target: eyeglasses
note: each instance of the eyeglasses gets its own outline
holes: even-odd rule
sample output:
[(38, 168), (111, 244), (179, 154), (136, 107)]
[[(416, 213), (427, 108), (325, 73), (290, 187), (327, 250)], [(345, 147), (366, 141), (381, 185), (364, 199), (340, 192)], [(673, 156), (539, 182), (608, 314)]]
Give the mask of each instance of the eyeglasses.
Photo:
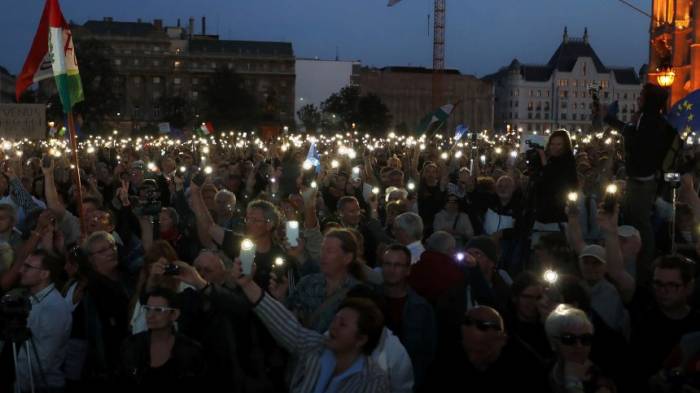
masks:
[(558, 339), (562, 345), (571, 346), (577, 345), (575, 344), (580, 342), (580, 345), (588, 347), (592, 345), (594, 335), (587, 333), (586, 334), (578, 335), (568, 334), (564, 334), (558, 337)]
[(652, 285), (653, 285), (655, 289), (664, 290), (668, 290), (677, 291), (684, 285), (679, 283), (671, 282), (665, 282), (658, 280), (653, 280)]
[(466, 326), (475, 326), (479, 330), (483, 332), (488, 332), (486, 331), (492, 330), (498, 332), (502, 331), (502, 327), (500, 322), (496, 321), (487, 321), (475, 319), (471, 318), (472, 317), (465, 316), (462, 324)]
[(104, 248), (100, 250), (95, 251), (90, 253), (90, 255), (104, 255), (109, 251), (113, 251), (117, 248), (114, 246), (109, 246), (111, 247)]
[(142, 307), (144, 311), (144, 312), (148, 313), (150, 312), (154, 312), (158, 314), (163, 314), (167, 312), (174, 311), (177, 309), (169, 307), (161, 306), (157, 306), (143, 305)]
[(33, 270), (31, 269), (43, 271), (44, 270), (49, 270), (42, 267), (37, 267), (25, 262), (21, 265), (21, 269), (26, 270)]

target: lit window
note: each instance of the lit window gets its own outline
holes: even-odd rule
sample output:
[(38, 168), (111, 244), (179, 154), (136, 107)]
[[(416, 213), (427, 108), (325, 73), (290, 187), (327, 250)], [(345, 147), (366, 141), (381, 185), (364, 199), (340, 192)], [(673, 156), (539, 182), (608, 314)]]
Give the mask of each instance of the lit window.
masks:
[(155, 84), (159, 84), (160, 82), (160, 77), (154, 77), (153, 79), (153, 83)]
[(174, 78), (173, 83), (177, 85), (179, 85), (181, 83), (181, 79), (179, 78)]

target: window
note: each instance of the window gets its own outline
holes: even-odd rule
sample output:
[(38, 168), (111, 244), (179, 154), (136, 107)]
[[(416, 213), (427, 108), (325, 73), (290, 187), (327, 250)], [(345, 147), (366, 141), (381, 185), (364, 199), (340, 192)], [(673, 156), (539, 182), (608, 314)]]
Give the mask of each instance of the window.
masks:
[(537, 93), (537, 97), (541, 97), (542, 95), (542, 90), (538, 90)]
[(574, 91), (574, 98), (578, 98), (578, 91)]
[(529, 111), (533, 110), (533, 103), (534, 102), (530, 101), (528, 103), (528, 109)]
[(516, 100), (515, 103), (515, 104), (516, 109), (519, 105), (519, 101)]
[(160, 109), (157, 105), (153, 107), (153, 117), (155, 118), (159, 118), (160, 116)]
[(572, 120), (577, 120), (577, 115), (578, 114), (574, 113), (572, 115)]
[(159, 92), (154, 92), (153, 95), (153, 100), (157, 100), (160, 99), (161, 95), (161, 93)]
[(561, 103), (561, 107), (562, 109), (566, 109), (568, 105), (567, 106), (567, 101), (562, 101)]
[(181, 61), (177, 60), (174, 63), (174, 67), (176, 67), (176, 68), (181, 66), (182, 62), (181, 64)]
[(211, 63), (211, 68), (214, 69), (218, 68), (217, 67), (217, 64), (214, 62)]
[(569, 82), (565, 79), (563, 79), (559, 81), (559, 86), (562, 87), (566, 87), (568, 83)]
[(545, 102), (544, 106), (544, 110), (547, 111), (551, 110), (550, 109), (550, 104), (549, 102)]
[(192, 80), (192, 84), (195, 85), (197, 85), (199, 82), (198, 78), (193, 78)]
[(627, 100), (628, 98), (628, 94), (626, 93), (623, 94), (623, 99)]
[(573, 108), (575, 111), (578, 107), (578, 105), (575, 101), (573, 104)]
[(228, 63), (227, 66), (228, 69), (230, 70), (234, 69), (234, 64), (232, 63)]
[(575, 80), (572, 80), (571, 86), (573, 87), (577, 87), (577, 80), (573, 79)]
[(529, 89), (529, 96), (532, 97), (533, 97), (534, 94), (533, 89)]
[(542, 103), (538, 101), (536, 106), (536, 110), (539, 111), (541, 111), (542, 107), (541, 104)]
[(607, 88), (608, 86), (608, 81), (606, 80), (601, 80), (601, 82), (600, 86), (603, 88)]
[(550, 97), (550, 92), (548, 89), (546, 92), (546, 97)]
[(519, 115), (518, 117), (518, 112), (515, 112), (514, 115), (514, 119), (518, 119)]
[(160, 77), (154, 77), (153, 79), (153, 83), (155, 84), (159, 84), (161, 80), (160, 81)]
[(121, 52), (126, 55), (127, 55), (131, 54), (131, 50), (129, 49), (125, 49)]
[(609, 97), (609, 92), (605, 91), (603, 95), (605, 99), (608, 99)]
[(530, 112), (528, 112), (527, 118), (530, 119), (532, 119), (532, 113)]
[(535, 119), (539, 119), (541, 118), (541, 114), (540, 113), (536, 113), (535, 115)]
[(154, 46), (153, 49), (154, 52), (159, 52), (160, 48), (158, 46)]
[(139, 76), (133, 78), (133, 84), (137, 86), (140, 86), (141, 84), (141, 77), (137, 77)]
[(549, 120), (549, 113), (544, 113), (544, 118), (545, 120)]
[(173, 83), (177, 85), (179, 85), (181, 83), (181, 79), (179, 78), (174, 78)]
[(519, 95), (519, 89), (515, 89), (514, 94), (517, 98)]
[(114, 63), (116, 66), (120, 66), (121, 64), (121, 59), (114, 59)]
[(566, 120), (567, 118), (567, 114), (565, 113), (561, 113), (561, 120)]
[(193, 99), (197, 99), (198, 97), (198, 93), (197, 91), (193, 91), (192, 93), (192, 97)]
[(140, 63), (139, 59), (134, 59), (133, 61), (133, 65), (134, 65), (138, 66)]
[(160, 61), (158, 60), (153, 60), (153, 66), (158, 67), (160, 65)]

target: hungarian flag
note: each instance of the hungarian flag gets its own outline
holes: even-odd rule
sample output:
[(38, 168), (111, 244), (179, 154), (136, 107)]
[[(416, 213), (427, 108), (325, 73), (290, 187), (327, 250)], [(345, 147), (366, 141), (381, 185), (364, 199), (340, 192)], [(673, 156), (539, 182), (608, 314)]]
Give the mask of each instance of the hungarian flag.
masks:
[(210, 122), (203, 123), (201, 125), (200, 129), (203, 134), (206, 135), (210, 135), (214, 133), (215, 131), (213, 124)]
[(447, 104), (442, 106), (433, 112), (429, 113), (421, 120), (417, 130), (419, 134), (426, 133), (430, 133), (434, 129), (439, 129), (447, 120), (455, 108), (455, 104)]
[(22, 70), (17, 79), (16, 86), (16, 96), (18, 101), (23, 92), (32, 84), (51, 77), (55, 78), (57, 88), (65, 113), (70, 112), (74, 104), (84, 99), (82, 86), (71, 32), (59, 6), (58, 0), (46, 0), (45, 6), (42, 15), (33, 43)]

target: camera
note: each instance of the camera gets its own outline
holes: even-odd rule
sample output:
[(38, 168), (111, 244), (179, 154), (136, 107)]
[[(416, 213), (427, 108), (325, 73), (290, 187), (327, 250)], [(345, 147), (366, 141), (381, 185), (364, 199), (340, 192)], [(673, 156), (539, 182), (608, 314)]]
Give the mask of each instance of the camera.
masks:
[(28, 338), (29, 334), (28, 323), (28, 319), (31, 309), (31, 303), (28, 297), (13, 293), (9, 293), (0, 298), (0, 338), (6, 341), (18, 342)]
[(669, 183), (674, 184), (680, 183), (681, 179), (680, 173), (665, 173), (664, 176), (664, 180)]
[(169, 263), (169, 264), (165, 266), (163, 275), (170, 276), (175, 276), (179, 275), (180, 271), (180, 266), (177, 265), (173, 263)]
[(539, 172), (542, 168), (542, 163), (539, 154), (538, 150), (544, 150), (543, 146), (535, 142), (528, 140), (524, 141), (529, 148), (525, 153), (525, 157), (528, 168), (531, 172), (535, 173)]
[(138, 212), (139, 215), (155, 215), (159, 214), (162, 208), (162, 204), (160, 200), (160, 190), (154, 179), (145, 179), (142, 184), (139, 193), (140, 198)]

